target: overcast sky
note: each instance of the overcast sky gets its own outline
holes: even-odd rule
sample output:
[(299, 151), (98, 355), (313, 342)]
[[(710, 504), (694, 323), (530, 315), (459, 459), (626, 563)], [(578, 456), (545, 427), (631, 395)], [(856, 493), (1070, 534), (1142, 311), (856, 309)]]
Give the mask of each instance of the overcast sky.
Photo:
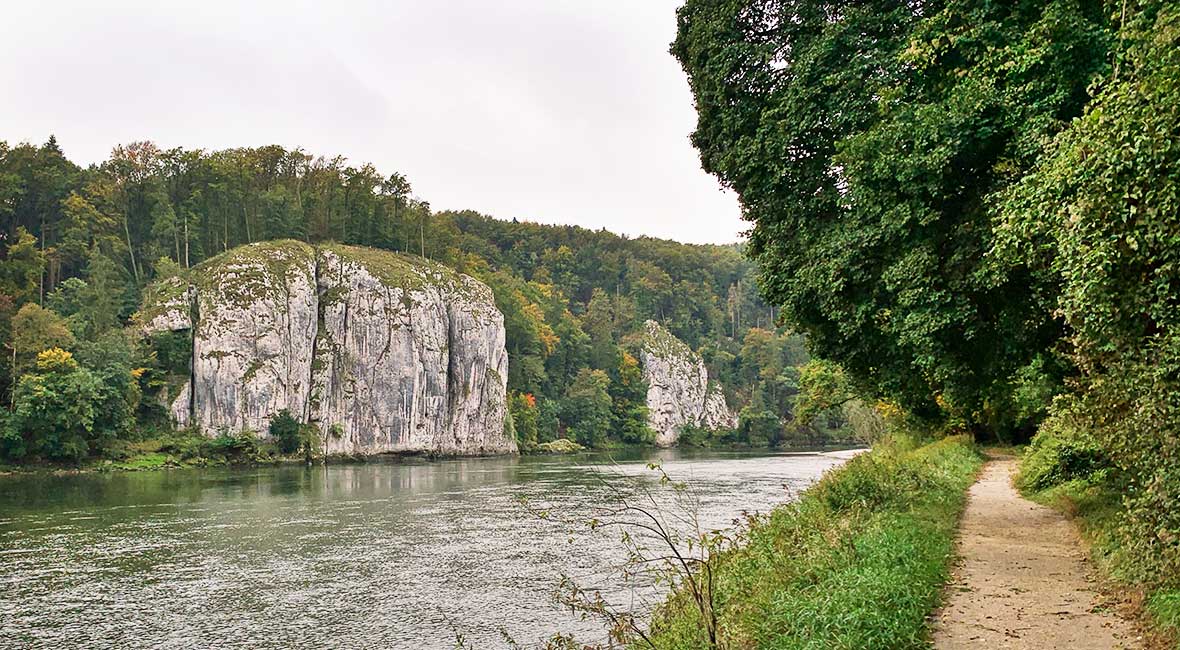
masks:
[(437, 209), (473, 209), (502, 218), (573, 224), (693, 242), (733, 242), (744, 228), (735, 197), (701, 169), (688, 137), (696, 120), (684, 74), (667, 50), (675, 32), (675, 0), (420, 0), (329, 2), (46, 2), (5, 2), (0, 39), (0, 140), (42, 142), (53, 132), (71, 160), (84, 164), (104, 159), (115, 144), (148, 139), (163, 147), (216, 148), (278, 144), (375, 164), (382, 173), (401, 172), (408, 176), (416, 194)]

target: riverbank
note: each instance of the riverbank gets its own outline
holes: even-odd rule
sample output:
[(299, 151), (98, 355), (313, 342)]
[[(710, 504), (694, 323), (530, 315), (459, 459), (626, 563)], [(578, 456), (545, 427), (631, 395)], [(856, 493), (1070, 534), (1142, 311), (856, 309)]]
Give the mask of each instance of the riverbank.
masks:
[(700, 607), (681, 589), (654, 614), (649, 635), (657, 647), (711, 648), (704, 630), (715, 626), (726, 647), (821, 648), (927, 648), (928, 616), (939, 602), (941, 590), (948, 577), (958, 519), (983, 459), (966, 437), (953, 437), (916, 448), (903, 442), (882, 445), (832, 471), (795, 502), (778, 508), (747, 531), (744, 543), (716, 558), (711, 609), (717, 625), (704, 625)]
[[(445, 459), (457, 456), (412, 452), (365, 456), (353, 455), (314, 455), (309, 459), (305, 453), (284, 454), (269, 440), (240, 435), (210, 438), (191, 433), (177, 433), (124, 443), (111, 451), (108, 457), (90, 458), (77, 463), (32, 462), (20, 464), (0, 464), (0, 476), (16, 474), (57, 474), (64, 475), (97, 472), (134, 472), (217, 467), (260, 467), (299, 464), (360, 464), (398, 459)], [(542, 456), (614, 453), (629, 454), (660, 449), (655, 447), (615, 445), (604, 449), (587, 448), (564, 438), (520, 451), (520, 456)], [(806, 453), (822, 452), (844, 460), (865, 450), (842, 443), (813, 447), (791, 447), (759, 448), (743, 445), (724, 447), (684, 447), (688, 450), (726, 452)]]

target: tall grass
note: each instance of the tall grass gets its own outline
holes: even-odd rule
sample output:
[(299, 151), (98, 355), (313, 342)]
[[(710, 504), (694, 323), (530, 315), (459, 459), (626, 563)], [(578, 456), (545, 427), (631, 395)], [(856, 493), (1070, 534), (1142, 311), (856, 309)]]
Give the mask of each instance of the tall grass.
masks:
[[(897, 443), (883, 445), (829, 473), (797, 501), (777, 509), (752, 525), (744, 545), (729, 551), (717, 562), (716, 610), (720, 631), (716, 647), (783, 649), (921, 648), (927, 646), (927, 616), (938, 603), (941, 589), (947, 578), (955, 531), (968, 489), (982, 461), (969, 441), (957, 436), (916, 448)], [(703, 634), (698, 608), (690, 606), (685, 593), (675, 592), (654, 615), (649, 637), (656, 647), (683, 650), (712, 647)]]

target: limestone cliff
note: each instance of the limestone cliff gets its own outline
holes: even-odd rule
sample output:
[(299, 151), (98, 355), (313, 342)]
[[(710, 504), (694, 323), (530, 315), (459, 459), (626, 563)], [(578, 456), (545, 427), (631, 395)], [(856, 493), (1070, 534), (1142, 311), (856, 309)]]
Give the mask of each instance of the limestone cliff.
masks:
[(650, 425), (656, 432), (656, 445), (669, 447), (677, 442), (682, 426), (695, 426), (711, 429), (736, 426), (736, 418), (728, 407), (719, 387), (710, 384), (707, 369), (702, 359), (685, 344), (656, 322), (650, 320), (645, 323), (645, 332), (641, 353), (644, 377), (648, 384), (647, 403)]
[(310, 395), (312, 355), (318, 316), (316, 285), (315, 250), (302, 242), (282, 241), (241, 247), (211, 259), (197, 267), (195, 277), (196, 319), (193, 340), (191, 422), (205, 431), (267, 431), (271, 416), (286, 408), (297, 418), (305, 419)]
[(393, 452), (471, 454), (515, 452), (516, 444), (505, 431), (507, 361), (502, 318), (486, 285), (444, 267), (416, 257), (340, 245), (313, 248), (300, 242), (279, 240), (236, 248), (193, 269), (191, 285), (159, 291), (161, 298), (146, 305), (138, 320), (143, 333), (192, 329), (192, 384), (170, 405), (178, 424), (192, 424), (211, 436), (221, 431), (253, 431), (264, 436), (272, 416), (283, 409), (319, 427), (327, 453), (370, 454)]
[(309, 418), (322, 427), (328, 452), (363, 453), (378, 451), (430, 450), (445, 453), (492, 453), (512, 450), (514, 443), (505, 437), (507, 360), (503, 319), (487, 286), (450, 269), (407, 256), (334, 245), (319, 251), (319, 287), (322, 321), (316, 346), (315, 381)]

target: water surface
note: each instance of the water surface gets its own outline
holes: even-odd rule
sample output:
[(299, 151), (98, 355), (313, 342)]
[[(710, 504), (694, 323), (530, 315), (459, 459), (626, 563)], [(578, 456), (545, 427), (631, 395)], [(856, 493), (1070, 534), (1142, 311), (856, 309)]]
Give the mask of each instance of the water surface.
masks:
[(479, 648), (503, 648), (502, 631), (527, 647), (559, 630), (595, 638), (600, 626), (574, 617), (555, 602), (554, 593), (562, 572), (603, 587), (616, 601), (627, 596), (611, 570), (624, 556), (617, 535), (567, 529), (520, 505), (519, 497), (576, 521), (589, 519), (609, 494), (603, 480), (638, 481), (663, 495), (646, 463), (657, 458), (671, 477), (691, 485), (704, 526), (725, 527), (744, 511), (766, 511), (808, 486), (839, 459), (817, 454), (765, 454), (664, 451), (632, 456), (514, 457), (275, 468), (194, 470), (62, 476), (0, 476), (0, 647), (239, 648), (333, 647), (454, 648), (456, 631)]

